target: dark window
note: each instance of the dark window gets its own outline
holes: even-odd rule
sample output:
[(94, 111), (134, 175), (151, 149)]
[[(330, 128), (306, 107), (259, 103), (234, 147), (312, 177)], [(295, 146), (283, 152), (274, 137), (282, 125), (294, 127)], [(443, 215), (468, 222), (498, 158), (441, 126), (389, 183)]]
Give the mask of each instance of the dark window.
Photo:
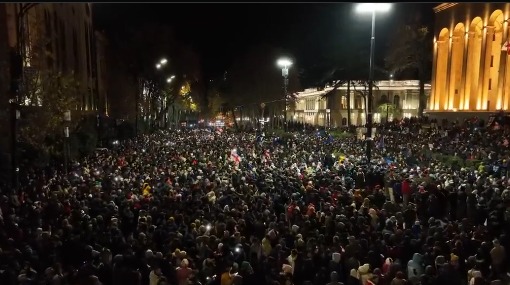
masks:
[(91, 43), (89, 39), (89, 28), (86, 22), (85, 23), (85, 38), (86, 54), (86, 58), (87, 76), (89, 76), (91, 75), (90, 54), (90, 45)]
[(495, 41), (496, 39), (496, 35), (497, 34), (493, 33), (492, 41)]
[(488, 90), (491, 90), (492, 80), (493, 79), (489, 79)]
[(74, 69), (75, 73), (79, 74), (80, 72), (79, 58), (78, 49), (78, 42), (77, 35), (75, 30), (73, 30), (73, 51), (74, 65)]
[(388, 99), (387, 95), (385, 94), (383, 94), (380, 98), (380, 104), (384, 104), (389, 102)]
[(94, 33), (90, 33), (90, 37), (89, 44), (91, 47), (91, 64), (92, 72), (91, 76), (94, 78), (97, 78), (98, 60), (97, 50), (97, 46), (94, 44), (96, 43)]
[(399, 108), (400, 106), (400, 97), (399, 95), (395, 95), (393, 99), (393, 103), (395, 106), (395, 107)]
[(342, 118), (342, 126), (346, 126), (347, 124), (347, 118)]
[(60, 55), (61, 65), (61, 70), (65, 72), (68, 71), (68, 64), (67, 60), (68, 60), (67, 54), (67, 50), (65, 36), (65, 26), (63, 22), (64, 21), (60, 21), (60, 30), (59, 32), (60, 36), (61, 51)]
[(355, 107), (355, 109), (362, 109), (363, 107), (363, 98), (359, 95), (355, 97), (355, 103), (354, 101)]
[(494, 57), (495, 56), (491, 55), (490, 67), (493, 67)]
[(44, 16), (45, 31), (44, 31), (46, 44), (45, 45), (45, 49), (48, 54), (46, 56), (46, 61), (47, 67), (51, 68), (53, 67), (52, 54), (53, 53), (52, 46), (53, 38), (52, 40), (53, 29), (52, 29), (50, 16), (48, 11), (45, 11)]

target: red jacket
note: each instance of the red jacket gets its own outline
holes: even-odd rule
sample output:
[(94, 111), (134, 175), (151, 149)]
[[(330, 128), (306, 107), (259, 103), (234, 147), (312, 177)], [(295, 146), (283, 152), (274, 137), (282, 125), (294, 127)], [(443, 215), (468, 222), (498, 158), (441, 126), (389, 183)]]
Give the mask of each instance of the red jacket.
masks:
[(402, 183), (402, 194), (411, 194), (411, 189), (409, 181), (405, 180)]

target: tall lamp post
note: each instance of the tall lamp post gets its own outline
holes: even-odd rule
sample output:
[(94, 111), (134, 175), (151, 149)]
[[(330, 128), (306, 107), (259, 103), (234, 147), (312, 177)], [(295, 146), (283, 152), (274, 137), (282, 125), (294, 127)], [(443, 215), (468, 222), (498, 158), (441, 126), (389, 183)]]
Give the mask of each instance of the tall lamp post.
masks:
[(288, 93), (287, 95), (288, 89), (287, 91), (288, 85), (288, 78), (289, 68), (293, 63), (290, 59), (286, 58), (281, 58), (277, 61), (277, 65), (281, 68), (282, 72), (282, 75), (284, 79), (284, 99), (283, 97), (284, 105), (284, 130), (287, 130), (287, 101)]
[(72, 111), (68, 110), (64, 112), (64, 124), (65, 122), (64, 131), (64, 167), (65, 175), (67, 175), (68, 171), (68, 166), (70, 158), (70, 154), (69, 141), (70, 134), (69, 125), (71, 121), (71, 112)]
[(369, 71), (369, 86), (367, 102), (367, 121), (366, 144), (366, 154), (369, 165), (371, 161), (372, 141), (373, 111), (373, 82), (374, 62), (375, 40), (375, 19), (377, 12), (388, 12), (391, 8), (391, 3), (361, 3), (356, 5), (356, 13), (371, 13), (372, 18), (371, 21), (371, 35), (370, 48)]

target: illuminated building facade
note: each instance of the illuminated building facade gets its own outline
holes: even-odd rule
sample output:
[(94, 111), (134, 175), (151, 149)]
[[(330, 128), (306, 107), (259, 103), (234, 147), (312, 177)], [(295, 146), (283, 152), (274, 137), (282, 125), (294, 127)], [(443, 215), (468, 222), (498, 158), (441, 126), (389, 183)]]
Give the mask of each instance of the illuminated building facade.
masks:
[[(6, 14), (6, 26), (8, 34), (8, 45), (14, 49), (19, 43), (23, 52), (23, 69), (25, 74), (37, 70), (51, 70), (63, 73), (73, 73), (84, 90), (82, 98), (78, 98), (79, 102), (77, 111), (98, 111), (98, 101), (96, 78), (97, 74), (95, 56), (94, 32), (92, 26), (92, 11), (90, 3), (38, 3), (20, 15), (19, 11), (28, 4), (16, 3), (3, 3)], [(24, 105), (33, 105), (38, 103), (22, 101)], [(16, 31), (18, 25), (22, 25), (21, 33)], [(44, 53), (36, 53), (35, 50), (44, 50)]]
[(509, 53), (506, 46), (508, 39), (508, 22), (510, 15), (510, 3), (444, 3), (435, 7), (436, 19), (434, 37), (434, 46), (432, 88), (427, 113), (448, 113), (452, 111), (466, 112), (493, 112), (499, 110), (508, 110), (510, 102), (510, 66)]
[[(351, 125), (364, 125), (366, 122), (366, 102), (363, 94), (368, 94), (364, 86), (360, 86), (343, 84), (326, 97), (324, 95), (333, 90), (333, 87), (327, 87), (322, 90), (315, 88), (307, 89), (297, 94), (297, 99), (295, 105), (289, 112), (287, 116), (290, 120), (297, 122), (320, 126), (339, 127), (348, 125), (349, 112)], [(418, 115), (419, 98), (419, 80), (386, 80), (373, 82), (376, 87), (373, 91), (374, 99), (374, 122), (384, 122), (387, 116), (390, 121), (394, 118), (410, 117), (414, 117)], [(380, 108), (383, 104), (392, 106), (397, 111), (389, 113), (385, 113), (384, 107)], [(425, 95), (429, 96), (431, 87), (430, 84), (425, 84)], [(347, 96), (349, 88), (350, 96)]]

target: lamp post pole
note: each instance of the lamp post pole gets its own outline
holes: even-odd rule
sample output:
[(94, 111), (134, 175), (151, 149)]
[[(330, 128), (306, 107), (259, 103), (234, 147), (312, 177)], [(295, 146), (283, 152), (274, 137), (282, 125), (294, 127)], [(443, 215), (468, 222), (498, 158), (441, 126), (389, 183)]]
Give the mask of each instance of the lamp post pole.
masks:
[(264, 120), (264, 115), (265, 103), (261, 103), (260, 105), (261, 109), (261, 119), (259, 121), (260, 126), (260, 130), (262, 130), (264, 128), (265, 118)]
[(387, 12), (391, 8), (391, 4), (387, 3), (362, 3), (357, 5), (357, 12), (361, 13), (365, 13), (367, 12), (371, 13), (371, 32), (370, 49), (369, 70), (368, 87), (369, 87), (366, 107), (367, 111), (367, 118), (366, 145), (366, 154), (369, 165), (371, 163), (372, 149), (372, 138), (373, 116), (373, 83), (374, 63), (375, 41), (375, 26), (376, 12)]
[(374, 61), (375, 39), (375, 19), (376, 13), (375, 8), (373, 11), (372, 9), (371, 30), (370, 52), (369, 69), (369, 85), (367, 105), (367, 121), (366, 144), (366, 154), (369, 164), (371, 160), (372, 150), (372, 137), (373, 115), (373, 83)]
[(284, 78), (284, 119), (283, 117), (284, 130), (287, 131), (287, 98), (288, 80), (288, 68), (285, 68), (281, 70)]
[(287, 131), (287, 111), (288, 83), (288, 78), (289, 70), (290, 66), (294, 63), (289, 59), (285, 58), (280, 58), (277, 62), (277, 66), (281, 67), (283, 79), (284, 79), (284, 99), (283, 97), (284, 105), (284, 117), (283, 122), (284, 126), (284, 130)]
[(70, 158), (70, 149), (69, 142), (70, 132), (69, 125), (71, 121), (71, 112), (72, 111), (68, 110), (64, 112), (64, 124), (65, 122), (64, 131), (64, 174), (67, 175), (68, 173), (68, 166)]

